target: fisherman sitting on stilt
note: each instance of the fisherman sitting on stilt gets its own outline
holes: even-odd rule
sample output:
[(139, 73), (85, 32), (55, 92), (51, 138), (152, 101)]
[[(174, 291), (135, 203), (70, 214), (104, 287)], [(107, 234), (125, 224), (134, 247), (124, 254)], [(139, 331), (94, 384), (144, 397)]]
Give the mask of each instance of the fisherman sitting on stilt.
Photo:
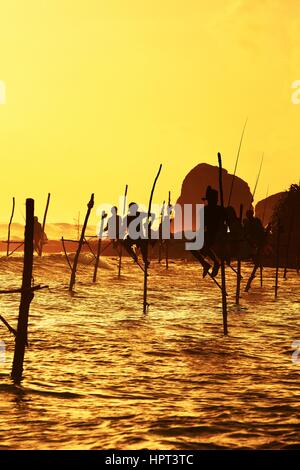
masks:
[(208, 186), (206, 192), (206, 196), (201, 199), (207, 201), (207, 204), (204, 208), (204, 245), (202, 249), (198, 250), (191, 250), (192, 255), (198, 260), (203, 267), (203, 278), (208, 274), (211, 267), (211, 264), (204, 259), (207, 257), (213, 262), (213, 268), (211, 274), (214, 278), (218, 273), (220, 266), (220, 261), (214, 250), (215, 245), (218, 243), (223, 244), (226, 237), (226, 228), (225, 223), (226, 217), (225, 212), (222, 207), (218, 205), (218, 191)]
[[(121, 216), (118, 215), (118, 209), (115, 205), (111, 209), (111, 215), (109, 219), (107, 220), (107, 224), (105, 228), (104, 227), (103, 232), (108, 232), (108, 234), (109, 238), (113, 241), (113, 245), (116, 250), (118, 251), (118, 247), (120, 238), (122, 238), (121, 233), (122, 220)], [(103, 219), (108, 215), (104, 213), (102, 216)]]
[(126, 250), (136, 263), (138, 263), (138, 257), (135, 250), (132, 248), (135, 247), (140, 250), (145, 266), (149, 266), (149, 262), (147, 258), (147, 246), (148, 240), (144, 237), (142, 232), (143, 228), (141, 223), (146, 217), (147, 219), (147, 214), (139, 211), (139, 206), (133, 202), (129, 204), (129, 211), (126, 217), (125, 216), (126, 224), (127, 234), (125, 238), (122, 242), (124, 247)]

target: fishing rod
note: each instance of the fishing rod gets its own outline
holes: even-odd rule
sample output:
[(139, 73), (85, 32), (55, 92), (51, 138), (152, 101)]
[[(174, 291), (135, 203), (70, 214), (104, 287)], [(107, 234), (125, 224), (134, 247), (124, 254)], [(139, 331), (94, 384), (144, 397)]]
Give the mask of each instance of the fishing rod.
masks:
[(269, 192), (269, 185), (268, 185), (266, 194), (265, 199), (263, 211), (262, 220), (262, 225), (264, 225), (264, 221), (266, 210), (267, 204), (267, 200)]
[(242, 132), (238, 148), (238, 150), (235, 164), (234, 171), (231, 184), (229, 196), (227, 206), (230, 206), (231, 199), (236, 173), (239, 160), (240, 152), (242, 144), (246, 126), (247, 125), (248, 117), (247, 117), (245, 121), (245, 123)]
[(261, 173), (263, 163), (264, 159), (264, 154), (263, 152), (260, 164), (259, 170), (256, 181), (253, 192), (253, 201), (254, 199), (254, 198), (258, 184)]

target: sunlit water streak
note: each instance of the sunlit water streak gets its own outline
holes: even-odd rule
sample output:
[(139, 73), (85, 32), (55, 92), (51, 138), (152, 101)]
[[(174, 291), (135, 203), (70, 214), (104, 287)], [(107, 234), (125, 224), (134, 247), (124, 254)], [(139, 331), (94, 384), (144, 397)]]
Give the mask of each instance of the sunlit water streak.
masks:
[[(300, 339), (300, 277), (295, 272), (289, 273), (287, 282), (280, 279), (279, 299), (274, 301), (274, 269), (264, 269), (264, 285), (261, 289), (256, 278), (249, 293), (242, 292), (241, 308), (234, 307), (235, 276), (228, 269), (229, 337), (222, 336), (222, 316), (220, 292), (209, 278), (202, 281), (199, 266), (181, 261), (172, 262), (168, 273), (156, 261), (152, 262), (149, 281), (149, 311), (147, 315), (142, 314), (143, 275), (128, 259), (124, 260), (122, 278), (117, 280), (117, 260), (105, 258), (99, 271), (97, 285), (91, 283), (93, 266), (82, 262), (78, 273), (75, 297), (70, 297), (67, 290), (69, 272), (63, 256), (54, 255), (35, 260), (35, 283), (49, 284), (50, 290), (36, 293), (30, 309), (29, 339), (22, 388), (13, 387), (9, 377), (13, 354), (14, 340), (4, 326), (0, 325), (0, 340), (6, 341), (6, 362), (0, 365), (0, 449), (139, 449), (284, 448), (299, 447), (300, 416), (299, 363), (292, 363), (292, 342)], [(22, 259), (16, 258), (0, 260), (1, 289), (21, 286)], [(1, 314), (16, 328), (19, 300), (19, 295), (1, 295)], [(250, 273), (250, 267), (244, 267), (244, 273)]]

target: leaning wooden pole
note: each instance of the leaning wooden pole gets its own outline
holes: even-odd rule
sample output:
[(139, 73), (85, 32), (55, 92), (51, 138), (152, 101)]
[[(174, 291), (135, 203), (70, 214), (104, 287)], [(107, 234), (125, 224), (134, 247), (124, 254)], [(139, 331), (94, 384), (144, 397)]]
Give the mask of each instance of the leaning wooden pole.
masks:
[[(149, 223), (149, 220), (151, 216), (151, 212), (152, 202), (154, 192), (156, 184), (160, 174), (162, 168), (162, 164), (161, 163), (157, 174), (154, 181), (151, 192), (149, 201), (147, 219), (147, 228), (148, 230), (147, 237), (145, 240), (145, 255), (146, 261), (149, 261), (148, 260), (148, 245), (150, 234), (151, 223)], [(147, 311), (148, 304), (147, 299), (147, 292), (148, 270), (148, 262), (147, 262), (146, 262), (144, 268), (144, 278), (143, 299), (143, 313), (146, 313)]]
[(101, 217), (100, 227), (98, 237), (97, 247), (97, 251), (93, 276), (93, 282), (95, 283), (97, 279), (98, 266), (99, 266), (101, 251), (102, 237), (103, 233), (104, 223), (105, 215), (106, 217), (105, 211), (103, 211)]
[(87, 225), (91, 210), (93, 208), (94, 204), (94, 194), (92, 194), (89, 202), (87, 206), (88, 207), (84, 222), (82, 229), (81, 234), (79, 241), (77, 250), (74, 259), (71, 276), (70, 278), (69, 289), (70, 292), (73, 292), (73, 288), (75, 284), (76, 280), (76, 273), (79, 257), (84, 241), (85, 233)]
[[(222, 284), (221, 282), (222, 288), (222, 303), (223, 323), (223, 327), (224, 335), (228, 335), (227, 318), (227, 308), (226, 285), (226, 280), (225, 265), (224, 252), (223, 254), (224, 247), (222, 247), (221, 260), (221, 278)], [(221, 206), (224, 210), (223, 183), (222, 180), (222, 158), (220, 153), (218, 153), (219, 175), (219, 186), (220, 200)]]
[[(241, 241), (239, 241), (238, 244), (237, 263), (237, 275), (236, 294), (236, 305), (239, 305), (240, 296), (241, 280)], [(239, 220), (240, 224), (242, 224), (243, 210), (243, 204), (241, 204), (240, 207)]]
[(11, 224), (13, 219), (15, 207), (15, 199), (13, 196), (13, 203), (11, 215), (8, 227), (8, 231), (7, 244), (7, 256), (9, 256), (10, 240), (10, 234)]
[(280, 239), (281, 223), (279, 219), (278, 221), (277, 235), (276, 244), (276, 261), (275, 280), (275, 299), (277, 299), (278, 295), (278, 280), (279, 274), (280, 254)]
[(20, 384), (22, 377), (25, 348), (27, 341), (27, 337), (28, 321), (30, 304), (34, 296), (34, 292), (31, 288), (33, 265), (33, 255), (34, 247), (33, 249), (34, 227), (34, 199), (26, 199), (26, 221), (25, 230), (24, 253), (24, 261), (20, 304), (15, 347), (12, 370), (11, 377), (16, 384)]
[(49, 206), (51, 194), (49, 193), (48, 193), (46, 205), (44, 213), (43, 221), (42, 226), (42, 236), (40, 248), (39, 252), (39, 256), (42, 256), (44, 241), (44, 237), (45, 229), (47, 214)]
[[(122, 260), (123, 250), (123, 246), (121, 243), (120, 248), (120, 250), (118, 268), (118, 276), (120, 279), (121, 274)], [(126, 183), (124, 195), (123, 210), (123, 217), (125, 216), (126, 206), (127, 205), (126, 202), (128, 187), (128, 186)], [(118, 236), (121, 234), (115, 234)]]

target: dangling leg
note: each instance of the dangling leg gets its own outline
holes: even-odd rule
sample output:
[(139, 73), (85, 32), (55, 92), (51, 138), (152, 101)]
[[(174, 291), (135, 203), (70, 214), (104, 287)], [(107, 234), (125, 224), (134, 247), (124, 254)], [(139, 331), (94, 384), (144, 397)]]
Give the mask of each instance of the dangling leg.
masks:
[(203, 268), (203, 278), (207, 275), (209, 270), (211, 267), (211, 265), (205, 260), (203, 256), (200, 252), (201, 251), (190, 250), (191, 254), (199, 261)]
[(136, 242), (136, 241), (128, 237), (128, 238), (125, 239), (121, 241), (122, 244), (125, 249), (133, 259), (136, 263), (138, 260), (138, 258), (135, 252), (132, 247)]
[(147, 257), (148, 255), (148, 248), (147, 243), (148, 245), (148, 240), (140, 239), (141, 240), (137, 240), (137, 245), (139, 248), (141, 252), (144, 264), (148, 266), (147, 267), (151, 264), (150, 263)]

